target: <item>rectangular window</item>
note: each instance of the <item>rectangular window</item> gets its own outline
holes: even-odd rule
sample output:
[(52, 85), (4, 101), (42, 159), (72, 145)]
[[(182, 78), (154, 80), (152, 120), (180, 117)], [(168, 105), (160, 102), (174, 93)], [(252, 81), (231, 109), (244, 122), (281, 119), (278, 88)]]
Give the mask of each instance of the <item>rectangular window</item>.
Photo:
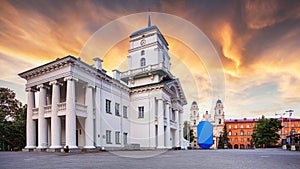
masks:
[(115, 143), (117, 144), (121, 144), (120, 141), (120, 132), (115, 132)]
[(238, 142), (238, 140), (239, 139), (235, 138), (235, 142)]
[(119, 103), (115, 103), (115, 114), (116, 116), (120, 116), (119, 109), (120, 106)]
[(128, 134), (127, 133), (123, 133), (123, 142), (125, 146), (127, 143), (127, 136)]
[(247, 133), (247, 136), (251, 135), (250, 134), (249, 130)]
[(235, 125), (234, 128), (237, 128), (237, 125)]
[(231, 125), (229, 125), (228, 128), (231, 129)]
[(241, 127), (242, 128), (244, 128), (242, 124)]
[(250, 138), (247, 138), (247, 142), (250, 142)]
[(128, 117), (127, 112), (127, 106), (123, 106), (123, 117), (126, 118)]
[(138, 118), (144, 118), (144, 107), (142, 106), (140, 107), (138, 107)]
[(248, 123), (247, 128), (250, 128), (250, 125)]
[(112, 144), (111, 139), (111, 131), (110, 130), (106, 130), (106, 143), (108, 144)]
[(232, 135), (231, 131), (227, 133), (229, 134), (227, 135), (231, 136)]
[(241, 138), (241, 142), (244, 142), (244, 138)]
[(237, 136), (238, 134), (236, 131), (234, 135)]
[(107, 99), (106, 100), (106, 113), (111, 113), (111, 101)]
[(294, 127), (294, 123), (291, 123), (291, 127)]

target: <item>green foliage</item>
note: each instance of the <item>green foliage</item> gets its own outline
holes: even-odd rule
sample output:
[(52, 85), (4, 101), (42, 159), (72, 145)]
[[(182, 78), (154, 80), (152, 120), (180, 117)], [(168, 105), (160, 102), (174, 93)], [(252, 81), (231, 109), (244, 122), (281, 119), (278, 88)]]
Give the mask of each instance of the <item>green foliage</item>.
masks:
[(25, 146), (26, 142), (26, 105), (22, 107), (22, 103), (18, 101), (15, 97), (15, 93), (11, 90), (7, 88), (0, 88), (0, 139), (1, 149), (8, 150), (8, 146), (12, 149), (16, 149), (20, 150)]
[(232, 147), (230, 143), (229, 144), (229, 140), (226, 126), (225, 124), (222, 132), (221, 132), (218, 144), (218, 149), (222, 149), (226, 147), (226, 145), (229, 149), (230, 148)]
[(183, 132), (184, 138), (189, 141), (192, 142), (194, 139), (195, 138), (193, 132), (194, 134), (193, 129), (191, 129), (189, 124), (186, 120), (184, 123)]
[(277, 133), (282, 127), (280, 121), (276, 120), (278, 119), (272, 119), (274, 118), (266, 119), (263, 115), (262, 118), (258, 120), (258, 121), (254, 127), (254, 130), (252, 135), (252, 139), (254, 140), (256, 147), (269, 147), (272, 145), (276, 144), (280, 138), (279, 134)]

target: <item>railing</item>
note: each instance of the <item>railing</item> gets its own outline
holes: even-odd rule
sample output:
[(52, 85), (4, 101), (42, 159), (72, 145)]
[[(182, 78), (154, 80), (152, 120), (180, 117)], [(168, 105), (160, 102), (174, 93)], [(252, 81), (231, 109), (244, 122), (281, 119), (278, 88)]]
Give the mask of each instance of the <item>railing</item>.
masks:
[(38, 112), (39, 108), (32, 108), (32, 114), (38, 114)]
[(47, 105), (45, 106), (44, 107), (44, 113), (51, 113), (52, 111), (52, 106), (51, 105)]
[(123, 72), (119, 75), (121, 75), (121, 78), (127, 77), (133, 75), (144, 72), (149, 71), (157, 70), (160, 69), (164, 69), (165, 71), (165, 68), (163, 64), (164, 63), (161, 63), (153, 65), (148, 65), (148, 66), (136, 69), (125, 71), (127, 72)]
[(66, 110), (66, 102), (64, 102), (56, 104), (58, 105), (58, 111), (62, 111)]
[(76, 111), (86, 112), (87, 110), (87, 106), (77, 103), (76, 104)]

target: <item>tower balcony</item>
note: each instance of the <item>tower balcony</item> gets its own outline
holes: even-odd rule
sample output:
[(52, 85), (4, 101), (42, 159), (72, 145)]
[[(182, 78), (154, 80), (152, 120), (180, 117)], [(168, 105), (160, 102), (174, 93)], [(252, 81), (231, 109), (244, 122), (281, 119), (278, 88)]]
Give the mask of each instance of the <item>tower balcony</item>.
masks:
[(163, 76), (165, 76), (171, 79), (173, 78), (173, 76), (169, 71), (164, 65), (162, 62), (161, 63), (150, 65), (136, 69), (134, 69), (123, 72), (120, 73), (121, 80), (122, 80), (125, 82), (127, 82), (132, 79), (140, 78), (150, 76), (156, 74)]

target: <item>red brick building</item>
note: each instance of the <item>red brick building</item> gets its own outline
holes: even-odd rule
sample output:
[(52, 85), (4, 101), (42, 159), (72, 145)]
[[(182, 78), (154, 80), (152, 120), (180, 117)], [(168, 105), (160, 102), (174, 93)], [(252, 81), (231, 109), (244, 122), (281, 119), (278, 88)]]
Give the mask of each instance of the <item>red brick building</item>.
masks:
[[(233, 149), (247, 149), (252, 147), (252, 135), (255, 124), (258, 120), (257, 118), (251, 119), (243, 118), (245, 119), (232, 119), (226, 120), (226, 126), (228, 134), (228, 138), (229, 138)], [(292, 132), (293, 130), (295, 134), (300, 134), (300, 119), (298, 118), (282, 118), (284, 119), (278, 118), (278, 120), (282, 122), (283, 129), (278, 132), (280, 136), (280, 138), (286, 138), (286, 136), (290, 135), (291, 130)], [(283, 135), (282, 133), (283, 130)]]

